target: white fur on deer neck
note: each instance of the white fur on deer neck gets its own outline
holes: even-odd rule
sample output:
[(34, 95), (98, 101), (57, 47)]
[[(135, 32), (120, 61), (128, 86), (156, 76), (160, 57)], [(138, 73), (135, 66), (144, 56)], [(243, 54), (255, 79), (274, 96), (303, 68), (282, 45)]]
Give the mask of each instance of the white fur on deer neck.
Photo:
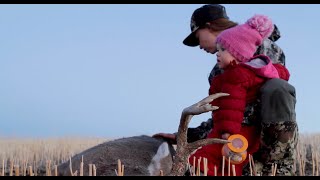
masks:
[(169, 156), (171, 157), (169, 147), (167, 142), (163, 142), (159, 147), (156, 154), (155, 155), (152, 159), (150, 165), (148, 166), (148, 170), (151, 176), (158, 176), (160, 174), (160, 170), (163, 170), (161, 166), (163, 160)]

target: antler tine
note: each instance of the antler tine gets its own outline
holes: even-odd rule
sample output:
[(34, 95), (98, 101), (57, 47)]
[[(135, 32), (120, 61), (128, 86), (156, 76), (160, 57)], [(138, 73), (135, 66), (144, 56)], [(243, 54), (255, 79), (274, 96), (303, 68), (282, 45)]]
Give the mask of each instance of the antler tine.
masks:
[(200, 147), (211, 144), (225, 144), (230, 142), (230, 141), (222, 139), (216, 138), (210, 138), (206, 139), (198, 140), (192, 143), (188, 143), (187, 147), (188, 151), (188, 154), (192, 153), (192, 152)]
[(180, 122), (178, 130), (177, 139), (177, 146), (176, 155), (173, 164), (172, 170), (170, 175), (175, 176), (183, 176), (186, 170), (188, 161), (187, 159), (191, 152), (201, 146), (202, 146), (215, 143), (222, 143), (224, 144), (229, 142), (230, 141), (219, 139), (207, 139), (201, 140), (188, 144), (187, 141), (187, 132), (188, 126), (193, 116), (218, 109), (218, 107), (216, 106), (211, 106), (210, 102), (220, 97), (227, 96), (230, 94), (222, 93), (218, 93), (209, 96), (203, 99), (197, 103), (190, 106), (184, 109), (181, 115)]

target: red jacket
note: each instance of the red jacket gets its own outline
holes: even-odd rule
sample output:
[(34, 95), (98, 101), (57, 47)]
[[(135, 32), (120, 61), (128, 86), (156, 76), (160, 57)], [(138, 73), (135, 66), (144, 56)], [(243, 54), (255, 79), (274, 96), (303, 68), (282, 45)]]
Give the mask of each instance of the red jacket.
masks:
[[(279, 64), (273, 65), (271, 61), (268, 57), (263, 55), (260, 55), (253, 58), (248, 63), (235, 65), (228, 67), (225, 72), (213, 79), (209, 92), (210, 95), (216, 93), (220, 92), (229, 93), (230, 96), (219, 98), (213, 101), (211, 104), (219, 107), (219, 110), (213, 112), (214, 125), (215, 130), (219, 131), (220, 134), (225, 133), (236, 134), (240, 132), (241, 124), (244, 114), (246, 104), (250, 103), (256, 100), (261, 87), (268, 79), (273, 78), (280, 78), (288, 80), (290, 75), (287, 69), (283, 66)], [(253, 61), (258, 59), (263, 60), (268, 64), (263, 64), (259, 66), (255, 63)]]
[[(260, 132), (259, 127), (251, 126), (243, 126), (242, 123), (246, 105), (256, 100), (261, 87), (268, 79), (275, 78), (280, 78), (288, 80), (290, 75), (287, 69), (283, 66), (279, 64), (273, 65), (271, 61), (267, 56), (261, 55), (252, 58), (248, 63), (242, 64), (234, 64), (225, 69), (223, 73), (213, 78), (209, 92), (210, 95), (220, 92), (229, 93), (229, 96), (219, 98), (213, 101), (211, 104), (219, 107), (219, 109), (213, 112), (212, 115), (214, 122), (214, 126), (207, 138), (221, 138), (221, 135), (225, 133), (234, 134), (241, 134), (247, 138), (249, 146), (247, 150), (248, 154), (252, 154), (258, 150), (260, 143)], [(208, 175), (213, 175), (214, 171), (214, 166), (216, 166), (218, 170), (218, 175), (222, 173), (220, 168), (222, 159), (221, 152), (222, 145), (216, 144), (214, 145), (204, 146), (189, 158), (192, 158), (207, 157), (209, 169)], [(236, 166), (237, 175), (242, 175), (242, 167), (246, 162), (245, 162)]]

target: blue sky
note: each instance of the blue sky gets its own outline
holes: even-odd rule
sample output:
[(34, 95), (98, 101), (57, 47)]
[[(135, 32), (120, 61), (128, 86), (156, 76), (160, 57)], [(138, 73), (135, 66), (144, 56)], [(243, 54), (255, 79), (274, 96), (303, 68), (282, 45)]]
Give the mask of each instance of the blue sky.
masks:
[[(119, 5), (115, 4), (51, 5), (2, 5), (0, 7), (0, 114), (0, 136), (39, 137), (66, 136), (74, 135), (79, 136), (124, 137), (144, 134), (151, 135), (158, 132), (177, 132), (181, 110), (207, 96), (209, 86), (207, 78), (212, 67), (216, 61), (216, 56), (206, 53), (198, 48), (185, 47), (181, 42), (190, 32), (189, 23), (192, 12), (203, 4), (145, 5), (141, 4)], [(317, 107), (320, 100), (318, 95), (319, 85), (319, 39), (320, 25), (313, 19), (320, 16), (320, 5), (287, 4), (283, 5), (241, 4), (225, 4), (230, 19), (242, 23), (255, 14), (264, 14), (269, 16), (279, 28), (282, 36), (277, 43), (285, 51), (287, 66), (291, 73), (290, 83), (296, 87), (297, 95), (296, 113), (300, 131), (304, 133), (320, 133), (320, 115)], [(190, 127), (197, 126), (203, 121), (210, 117), (210, 112), (193, 118)]]

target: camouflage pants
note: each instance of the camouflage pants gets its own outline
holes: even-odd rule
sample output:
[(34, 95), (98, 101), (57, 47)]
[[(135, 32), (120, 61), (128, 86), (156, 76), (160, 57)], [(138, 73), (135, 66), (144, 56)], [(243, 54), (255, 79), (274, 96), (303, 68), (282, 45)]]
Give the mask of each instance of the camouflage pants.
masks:
[[(266, 176), (270, 176), (272, 172), (272, 166), (277, 164), (276, 173), (277, 176), (292, 176), (296, 175), (296, 169), (294, 165), (296, 161), (296, 148), (299, 136), (297, 124), (294, 120), (289, 122), (283, 122), (268, 124), (262, 124), (261, 142), (261, 146), (258, 152), (253, 155), (255, 162), (255, 171), (260, 175)], [(245, 167), (243, 175), (249, 175), (249, 167)]]
[(277, 164), (276, 175), (281, 176), (289, 176), (296, 175), (296, 170), (294, 165), (296, 161), (296, 150), (299, 134), (296, 119), (295, 109), (296, 99), (295, 88), (286, 81), (279, 79), (272, 79), (265, 83), (261, 90), (261, 146), (258, 152), (254, 154), (256, 169), (257, 173), (266, 176), (271, 175), (273, 165)]

